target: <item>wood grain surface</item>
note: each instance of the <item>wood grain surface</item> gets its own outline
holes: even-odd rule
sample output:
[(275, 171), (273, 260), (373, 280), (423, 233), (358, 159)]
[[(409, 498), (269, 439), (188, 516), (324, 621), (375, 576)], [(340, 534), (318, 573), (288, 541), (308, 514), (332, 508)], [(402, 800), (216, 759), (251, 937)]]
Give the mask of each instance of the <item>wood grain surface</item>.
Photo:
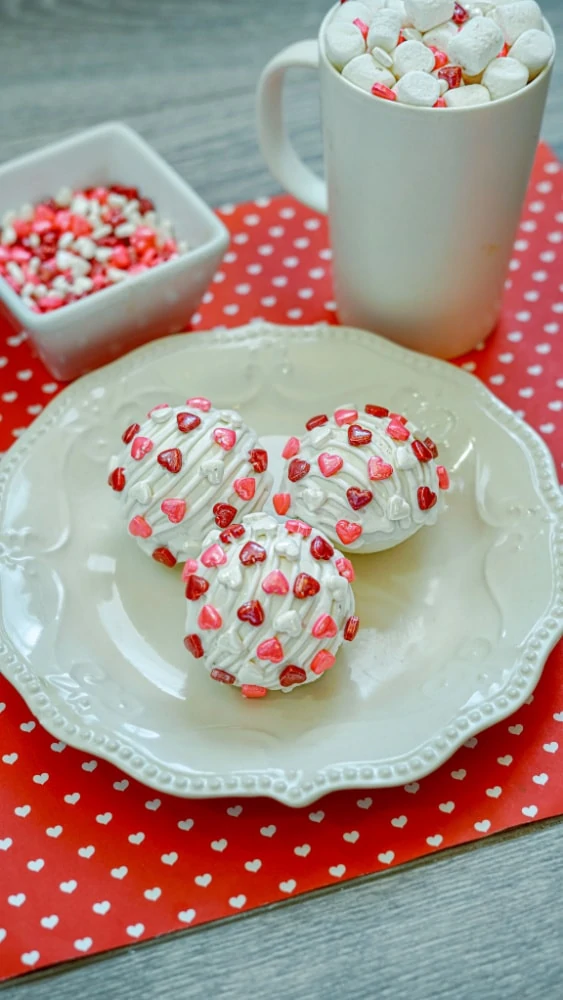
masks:
[[(57, 1000), (135, 1000), (283, 998), (287, 1000), (450, 1000), (559, 1000), (563, 995), (563, 822), (539, 824), (336, 889), (115, 953), (26, 977), (3, 988), (5, 997)], [(315, 35), (328, 0), (71, 0), (0, 0), (0, 162), (107, 118), (123, 119), (140, 132), (212, 204), (249, 199), (278, 190), (260, 158), (255, 133), (254, 92), (259, 72), (268, 59), (289, 42)], [(298, 147), (315, 169), (322, 169), (316, 81), (309, 73), (295, 73), (287, 88), (288, 117)], [(563, 158), (563, 63), (560, 59), (555, 71), (544, 126), (543, 135)], [(544, 0), (543, 6), (561, 46), (563, 39), (563, 0)]]

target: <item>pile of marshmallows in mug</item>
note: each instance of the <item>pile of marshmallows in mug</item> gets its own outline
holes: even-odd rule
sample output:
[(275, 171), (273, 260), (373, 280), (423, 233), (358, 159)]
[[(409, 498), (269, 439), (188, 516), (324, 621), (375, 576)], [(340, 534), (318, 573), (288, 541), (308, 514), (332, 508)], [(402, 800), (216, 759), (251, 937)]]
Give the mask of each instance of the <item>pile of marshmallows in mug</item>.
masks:
[(522, 89), (547, 66), (553, 55), (554, 45), (552, 37), (547, 31), (539, 5), (533, 0), (479, 0), (463, 4), (450, 0), (343, 0), (326, 27), (325, 48), (328, 59), (346, 80), (377, 97), (417, 107), (457, 108), (475, 106), (506, 97)]

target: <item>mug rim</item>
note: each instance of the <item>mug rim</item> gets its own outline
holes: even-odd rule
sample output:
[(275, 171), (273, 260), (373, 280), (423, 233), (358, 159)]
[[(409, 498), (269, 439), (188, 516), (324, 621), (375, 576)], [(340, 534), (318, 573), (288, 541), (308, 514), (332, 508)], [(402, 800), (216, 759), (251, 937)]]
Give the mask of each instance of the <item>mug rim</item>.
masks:
[[(442, 114), (446, 112), (450, 113), (474, 113), (479, 111), (483, 113), (491, 113), (490, 109), (498, 105), (504, 105), (509, 102), (517, 100), (537, 85), (551, 72), (557, 51), (557, 42), (552, 28), (549, 22), (542, 12), (543, 21), (553, 42), (554, 48), (550, 61), (536, 78), (520, 90), (514, 93), (483, 104), (465, 107), (444, 108), (424, 107), (397, 102), (398, 107), (405, 111), (420, 113), (437, 112)], [(365, 98), (371, 100), (372, 95), (343, 77), (341, 72), (336, 69), (326, 55), (324, 43), (324, 36), (327, 25), (335, 10), (341, 6), (343, 0), (337, 0), (324, 17), (320, 26), (318, 36), (318, 43), (320, 59), (324, 65), (334, 76), (339, 78), (345, 86)], [(384, 101), (379, 101), (379, 105), (386, 104), (394, 105), (396, 102)]]

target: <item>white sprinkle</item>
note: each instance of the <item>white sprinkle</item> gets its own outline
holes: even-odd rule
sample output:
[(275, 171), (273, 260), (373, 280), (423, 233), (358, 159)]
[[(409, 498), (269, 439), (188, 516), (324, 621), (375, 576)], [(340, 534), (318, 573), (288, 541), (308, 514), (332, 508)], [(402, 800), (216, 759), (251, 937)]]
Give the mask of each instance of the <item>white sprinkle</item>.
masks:
[(64, 250), (68, 249), (72, 245), (74, 241), (74, 234), (71, 232), (64, 232), (60, 237), (57, 245), (59, 249)]
[(84, 236), (74, 240), (73, 248), (83, 257), (90, 260), (94, 257), (97, 249), (95, 242), (88, 237)]
[(91, 239), (95, 241), (99, 240), (104, 238), (112, 233), (112, 227), (107, 224), (103, 224), (92, 230)]
[(34, 249), (38, 248), (41, 244), (41, 239), (39, 234), (32, 232), (28, 238), (28, 242), (30, 247)]
[(2, 224), (4, 227), (9, 225), (17, 218), (17, 214), (14, 210), (10, 210), (5, 212), (2, 218)]
[(21, 290), (21, 294), (22, 298), (25, 298), (34, 295), (36, 286), (30, 282), (26, 282)]
[(80, 194), (73, 197), (70, 205), (71, 211), (75, 214), (85, 215), (89, 208), (89, 200), (83, 195)]
[(55, 196), (55, 201), (57, 205), (63, 208), (67, 207), (71, 204), (72, 198), (72, 190), (66, 186), (62, 186), (59, 190)]
[(133, 213), (137, 213), (139, 208), (139, 203), (138, 199), (132, 199), (126, 203), (123, 209), (123, 214), (129, 217)]
[(56, 262), (58, 269), (62, 271), (70, 269), (74, 277), (86, 274), (90, 269), (90, 263), (86, 260), (71, 253), (66, 250), (58, 250), (56, 256)]
[(34, 297), (38, 298), (42, 297), (47, 294), (48, 288), (45, 284), (42, 283), (35, 286)]
[(9, 261), (6, 265), (6, 269), (8, 273), (19, 285), (23, 285), (25, 281), (25, 277), (23, 271), (17, 262), (13, 261)]
[(111, 267), (107, 267), (107, 276), (111, 282), (117, 283), (124, 280), (127, 276), (126, 272), (122, 269)]
[(65, 277), (64, 275), (57, 275), (52, 281), (52, 288), (56, 289), (58, 292), (65, 293), (69, 291), (71, 287), (71, 285)]
[(129, 237), (134, 234), (135, 230), (135, 225), (130, 222), (126, 222), (119, 225), (115, 227), (114, 232), (117, 237), (121, 238), (125, 238)]
[(99, 247), (96, 251), (95, 256), (96, 260), (102, 263), (105, 263), (111, 257), (113, 252), (113, 248), (109, 247)]
[(126, 204), (128, 199), (124, 196), (113, 192), (108, 195), (107, 201), (110, 206), (120, 208)]
[(154, 227), (157, 222), (157, 217), (156, 212), (151, 210), (146, 213), (143, 217), (143, 224), (149, 226)]
[(1, 243), (6, 246), (14, 244), (17, 240), (17, 235), (13, 227), (9, 224), (5, 224), (2, 231)]
[(34, 274), (38, 272), (41, 262), (39, 257), (33, 256), (28, 263), (27, 267), (29, 273)]
[(30, 203), (26, 203), (22, 205), (18, 213), (19, 218), (25, 221), (31, 221), (34, 215), (34, 211), (33, 207)]

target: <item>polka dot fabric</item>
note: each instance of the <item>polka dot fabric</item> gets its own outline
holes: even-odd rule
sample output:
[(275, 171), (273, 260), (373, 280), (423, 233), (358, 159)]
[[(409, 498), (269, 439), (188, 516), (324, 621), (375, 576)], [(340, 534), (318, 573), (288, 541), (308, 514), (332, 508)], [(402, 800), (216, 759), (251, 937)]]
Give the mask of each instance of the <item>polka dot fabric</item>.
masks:
[[(55, 741), (34, 721), (21, 698), (0, 677), (0, 979), (58, 962), (99, 952), (227, 916), (404, 862), (517, 825), (563, 813), (563, 657), (561, 646), (551, 656), (536, 692), (515, 716), (467, 742), (445, 766), (422, 782), (384, 791), (336, 793), (305, 809), (293, 810), (266, 799), (187, 801), (152, 793), (111, 766)], [(484, 347), (459, 360), (545, 436), (561, 471), (563, 459), (563, 290), (561, 262), (563, 238), (563, 179), (554, 158), (544, 146), (539, 152), (525, 212), (515, 244), (502, 323)], [(335, 320), (330, 281), (330, 256), (325, 221), (285, 197), (220, 210), (233, 235), (231, 247), (192, 326), (196, 329), (244, 323), (257, 316), (284, 323)], [(25, 334), (0, 330), (0, 448), (5, 450), (60, 388), (33, 355)]]

